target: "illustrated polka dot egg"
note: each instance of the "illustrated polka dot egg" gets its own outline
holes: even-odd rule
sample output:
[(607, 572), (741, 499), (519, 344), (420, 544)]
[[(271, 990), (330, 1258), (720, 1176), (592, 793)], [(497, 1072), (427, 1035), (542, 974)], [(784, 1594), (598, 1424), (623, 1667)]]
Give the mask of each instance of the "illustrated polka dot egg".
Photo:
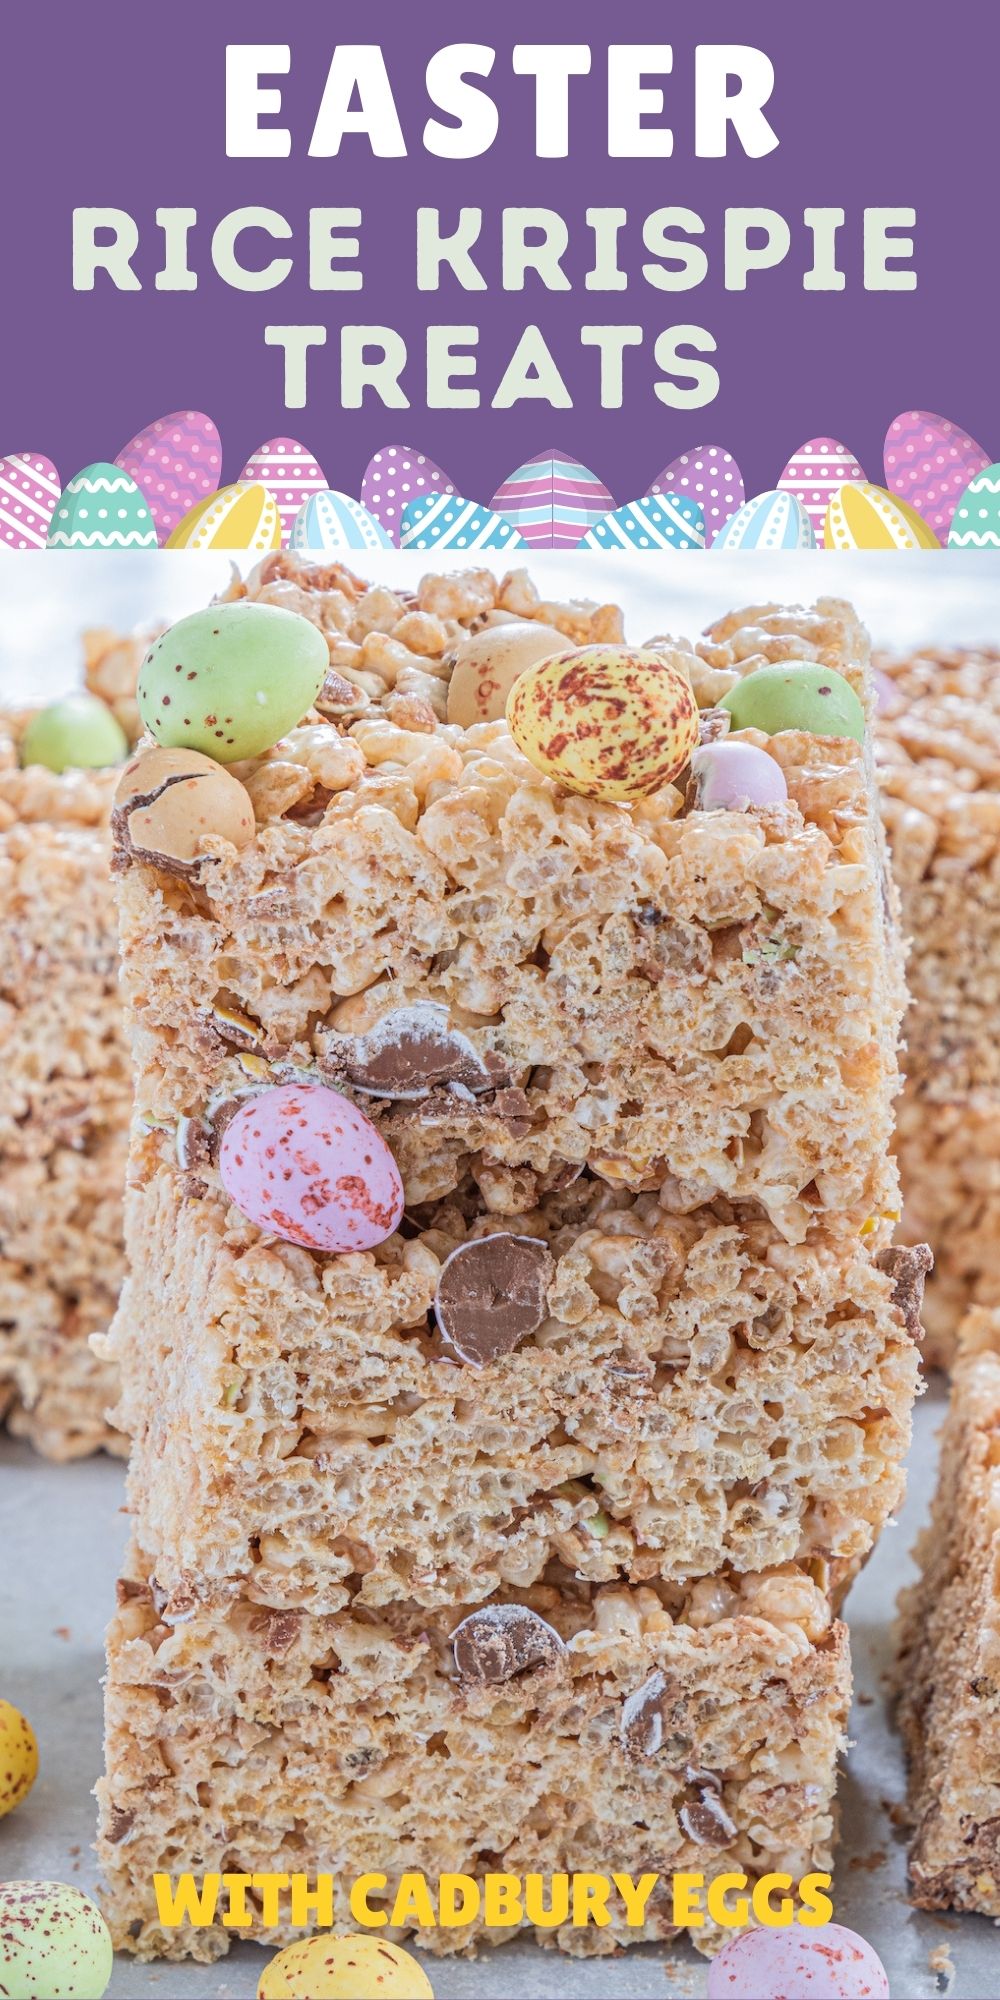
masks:
[(456, 495), (430, 495), (409, 503), (403, 510), (400, 546), (421, 549), (522, 549), (528, 546), (513, 525), (494, 511)]
[(370, 550), (392, 546), (387, 530), (360, 502), (348, 495), (327, 489), (309, 497), (296, 514), (288, 544), (293, 550), (325, 551), (329, 552)]
[(654, 549), (703, 550), (705, 545), (705, 523), (700, 505), (692, 499), (665, 493), (659, 497), (646, 496), (610, 513), (591, 527), (583, 538), (581, 546), (592, 549)]
[(730, 1938), (709, 1966), (706, 1990), (707, 2000), (807, 2000), (875, 2000), (888, 2000), (890, 1989), (885, 1970), (875, 1950), (863, 1937), (843, 1926), (831, 1922), (812, 1931), (797, 1925), (779, 1929), (752, 1927)]
[(292, 529), (299, 512), (312, 495), (323, 492), (327, 486), (326, 477), (316, 460), (300, 443), (290, 438), (275, 438), (262, 445), (251, 455), (240, 476), (243, 482), (264, 484), (277, 504), (284, 543), (289, 544)]
[(575, 548), (591, 526), (614, 508), (614, 497), (597, 477), (580, 463), (546, 452), (526, 462), (509, 475), (493, 497), (492, 507), (515, 525), (530, 547)]
[(916, 512), (897, 497), (870, 483), (842, 486), (832, 498), (828, 509), (825, 528), (825, 547), (829, 549), (906, 550), (939, 548), (940, 544), (932, 531)]
[(249, 550), (261, 553), (281, 547), (281, 524), (276, 502), (265, 487), (258, 483), (246, 484), (236, 483), (210, 495), (189, 512), (169, 536), (167, 549), (212, 550)]
[(713, 546), (717, 549), (752, 549), (760, 551), (814, 549), (815, 541), (810, 517), (799, 500), (790, 492), (774, 490), (756, 496), (744, 504), (719, 532)]
[(839, 441), (825, 436), (807, 441), (793, 454), (777, 482), (778, 490), (792, 493), (804, 508), (811, 522), (817, 548), (824, 547), (826, 511), (834, 494), (843, 484), (866, 482), (866, 474), (853, 454)]
[(989, 456), (965, 431), (949, 420), (924, 411), (907, 411), (898, 416), (889, 427), (885, 443), (885, 470), (887, 486), (925, 520), (940, 541), (946, 542), (956, 506), (971, 479), (989, 466)]
[(45, 545), (50, 549), (99, 550), (154, 549), (158, 546), (155, 524), (149, 508), (135, 481), (113, 463), (97, 462), (74, 475), (63, 491), (52, 517)]
[(670, 493), (692, 498), (701, 506), (706, 525), (706, 544), (711, 547), (724, 524), (743, 504), (746, 496), (742, 475), (736, 462), (724, 447), (710, 445), (697, 447), (674, 458), (653, 483), (649, 490), (650, 497)]
[(972, 480), (960, 499), (954, 514), (948, 536), (948, 548), (1000, 548), (1000, 463), (986, 467)]
[(221, 437), (213, 420), (202, 412), (186, 410), (162, 416), (138, 432), (117, 455), (115, 463), (134, 480), (150, 509), (162, 545), (185, 515), (218, 487), (222, 466)]
[(454, 494), (454, 485), (431, 458), (406, 446), (389, 445), (376, 452), (366, 468), (361, 487), (361, 502), (385, 530), (394, 546), (399, 546), (404, 508), (413, 500), (431, 493)]
[(43, 453), (23, 453), (0, 458), (0, 545), (15, 550), (36, 550), (44, 548), (53, 511), (60, 495), (61, 483), (55, 466)]

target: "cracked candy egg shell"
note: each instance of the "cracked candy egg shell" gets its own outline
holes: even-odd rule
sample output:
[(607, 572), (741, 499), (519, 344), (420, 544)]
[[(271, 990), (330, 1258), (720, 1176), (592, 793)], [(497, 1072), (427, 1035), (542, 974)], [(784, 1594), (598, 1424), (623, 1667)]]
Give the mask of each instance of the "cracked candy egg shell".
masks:
[(140, 672), (137, 695), (142, 720), (161, 747), (193, 748), (223, 764), (257, 756), (277, 743), (310, 710), (330, 664), (327, 643), (320, 630), (299, 615), (274, 606), (237, 602), (210, 606), (179, 621), (153, 643)]
[(600, 800), (622, 802), (651, 795), (669, 783), (687, 763), (698, 740), (699, 722), (695, 698), (687, 676), (662, 653), (623, 647), (592, 646), (561, 653), (527, 670), (515, 683), (507, 703), (507, 720), (514, 740), (535, 768), (576, 794)]
[(54, 1882), (23, 1880), (0, 1884), (0, 1992), (14, 2000), (29, 2000), (29, 1996), (48, 1996), (48, 2000), (102, 2000), (112, 1975), (113, 1955), (110, 1933), (96, 1905), (77, 1888)]
[(338, 1253), (368, 1249), (384, 1241), (396, 1229), (404, 1208), (402, 1182), (394, 1157), (370, 1120), (347, 1098), (322, 1084), (282, 1084), (253, 1096), (227, 1124), (220, 1148), (219, 1169), (224, 1189), (237, 1207), (265, 1232), (320, 1253)]
[(254, 836), (255, 818), (251, 799), (244, 786), (220, 764), (194, 750), (152, 748), (133, 757), (124, 770), (115, 793), (113, 827), (125, 851), (168, 867), (185, 867), (197, 860), (203, 836), (217, 835), (241, 850)]
[(295, 1943), (280, 1953), (265, 1969), (258, 1985), (258, 2000), (322, 2000), (369, 2000), (373, 1994), (380, 2000), (434, 2000), (433, 1989), (424, 1971), (409, 1953), (388, 1941), (366, 1935), (334, 1937), (322, 1934)]

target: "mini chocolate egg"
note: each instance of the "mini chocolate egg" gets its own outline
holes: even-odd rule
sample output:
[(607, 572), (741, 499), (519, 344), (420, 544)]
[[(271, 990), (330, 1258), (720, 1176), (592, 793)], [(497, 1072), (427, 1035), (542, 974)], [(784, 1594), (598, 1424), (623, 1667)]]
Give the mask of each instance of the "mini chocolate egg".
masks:
[(724, 738), (700, 746), (691, 757), (694, 809), (707, 812), (719, 810), (742, 811), (784, 802), (787, 798), (787, 786), (782, 768), (773, 757), (755, 745)]
[(257, 2000), (376, 2000), (434, 2000), (432, 1985), (416, 1960), (406, 1950), (379, 1937), (356, 1935), (337, 1937), (322, 1933), (297, 1942), (280, 1952), (262, 1972), (257, 1991)]
[(39, 764), (58, 774), (70, 769), (99, 769), (118, 764), (128, 752), (127, 738), (112, 711), (97, 697), (82, 691), (61, 698), (35, 713), (26, 727), (21, 744), (22, 765)]
[(259, 1093), (240, 1109), (227, 1126), (220, 1148), (219, 1171), (229, 1197), (261, 1230), (316, 1251), (332, 1253), (369, 1249), (385, 1240), (396, 1229), (403, 1210), (403, 1188), (395, 1160), (374, 1125), (349, 1099), (321, 1084), (283, 1084)]
[[(8, 1701), (0, 1699), (0, 1819), (10, 1813), (26, 1798), (34, 1783), (38, 1769), (38, 1748), (34, 1732), (26, 1718)], [(0, 1981), (0, 1994), (4, 1988)]]
[(195, 750), (152, 748), (132, 758), (123, 773), (115, 794), (112, 823), (117, 848), (130, 859), (142, 861), (188, 877), (199, 867), (199, 848), (204, 835), (218, 835), (240, 850), (254, 837), (255, 821), (253, 806), (246, 788), (224, 767)]
[(865, 732), (865, 717), (861, 701), (848, 682), (838, 672), (810, 661), (772, 663), (740, 679), (718, 704), (730, 712), (733, 729), (755, 728), (770, 736), (793, 729), (817, 735), (851, 737), (862, 743)]
[(36, 2000), (36, 1996), (46, 1996), (46, 2000), (103, 2000), (113, 1970), (113, 1950), (109, 1930), (97, 1906), (77, 1888), (55, 1882), (23, 1880), (0, 1883), (0, 1992), (10, 2000)]
[(222, 764), (253, 757), (272, 747), (311, 707), (328, 671), (329, 653), (324, 635), (307, 619), (279, 607), (246, 601), (212, 605), (179, 621), (153, 643), (139, 674), (137, 697), (142, 720), (161, 746), (198, 749)]
[(521, 620), (481, 629), (459, 646), (447, 694), (447, 720), (468, 729), (476, 724), (503, 719), (508, 697), (515, 682), (527, 668), (566, 649), (566, 636), (555, 628), (537, 621)]
[(809, 2000), (888, 2000), (890, 1989), (885, 1970), (876, 1952), (862, 1937), (838, 1923), (830, 1923), (811, 1930), (794, 1923), (786, 1928), (749, 1928), (730, 1938), (709, 1966), (705, 2000), (789, 2000), (790, 1996), (809, 1996)]
[(685, 673), (656, 651), (597, 645), (561, 653), (532, 667), (517, 680), (507, 701), (507, 719), (515, 742), (536, 769), (576, 794), (607, 801), (624, 801), (647, 796), (661, 789), (683, 769), (698, 741), (699, 717), (693, 692)]

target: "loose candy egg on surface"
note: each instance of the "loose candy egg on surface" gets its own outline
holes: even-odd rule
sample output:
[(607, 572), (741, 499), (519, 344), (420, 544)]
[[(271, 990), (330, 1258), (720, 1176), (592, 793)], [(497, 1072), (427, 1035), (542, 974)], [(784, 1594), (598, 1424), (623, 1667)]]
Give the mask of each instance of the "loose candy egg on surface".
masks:
[(196, 749), (224, 764), (255, 756), (272, 747), (310, 709), (325, 678), (330, 658), (325, 637), (310, 621), (279, 607), (244, 601), (210, 606), (181, 620), (154, 642), (142, 666), (136, 694), (142, 720), (161, 746)]
[[(38, 1748), (34, 1732), (24, 1715), (6, 1700), (0, 1700), (0, 1819), (10, 1813), (26, 1798), (34, 1783), (38, 1769)], [(0, 1981), (0, 1994), (4, 1990)]]
[(184, 516), (170, 534), (165, 546), (169, 549), (230, 551), (249, 550), (261, 553), (281, 548), (281, 521), (276, 501), (264, 486), (256, 482), (231, 484), (211, 493)]
[(448, 689), (447, 720), (469, 729), (473, 724), (503, 719), (510, 690), (523, 672), (536, 663), (566, 649), (566, 636), (557, 629), (534, 620), (520, 620), (482, 629), (460, 645)]
[(0, 1885), (0, 1992), (10, 2000), (102, 2000), (113, 1972), (113, 1953), (110, 1933), (96, 1905), (77, 1888), (47, 1881), (10, 1881)]
[(925, 521), (902, 499), (870, 483), (843, 485), (832, 497), (827, 511), (824, 539), (826, 549), (909, 550), (939, 548), (939, 541)]
[(199, 845), (204, 835), (219, 835), (238, 849), (247, 845), (255, 833), (255, 818), (251, 799), (244, 786), (226, 768), (194, 750), (155, 748), (134, 757), (125, 768), (116, 791), (112, 821), (116, 842), (131, 858), (149, 861), (171, 872), (190, 874), (198, 859)]
[(35, 713), (26, 727), (21, 745), (21, 760), (24, 765), (39, 764), (58, 774), (72, 768), (96, 769), (116, 765), (127, 753), (127, 738), (112, 711), (97, 697), (82, 691), (61, 698)]
[(383, 1939), (361, 1935), (338, 1937), (321, 1934), (286, 1947), (265, 1969), (258, 1984), (257, 2000), (376, 2000), (434, 2000), (432, 1985), (417, 1961), (404, 1949)]
[(115, 465), (98, 461), (75, 474), (68, 482), (52, 514), (45, 546), (50, 549), (85, 550), (155, 549), (158, 545), (155, 523), (146, 501), (132, 477)]
[(884, 460), (887, 486), (928, 524), (940, 541), (947, 542), (957, 502), (972, 479), (989, 465), (989, 455), (963, 429), (948, 419), (924, 411), (912, 410), (901, 413), (890, 425), (885, 441)]
[(644, 797), (662, 788), (684, 767), (697, 743), (699, 723), (695, 699), (687, 676), (659, 652), (608, 646), (592, 646), (557, 655), (527, 670), (515, 684), (507, 703), (507, 718), (515, 742), (537, 769), (575, 793), (601, 800), (620, 801)]
[(370, 1120), (346, 1097), (322, 1084), (284, 1084), (257, 1094), (227, 1124), (220, 1151), (219, 1172), (229, 1197), (260, 1229), (319, 1252), (336, 1253), (372, 1248), (394, 1232), (403, 1211), (403, 1189), (395, 1159)]
[(695, 809), (703, 811), (726, 810), (741, 811), (783, 802), (787, 799), (787, 786), (782, 769), (773, 757), (755, 745), (723, 739), (700, 746), (692, 755), (691, 764)]
[(809, 1931), (796, 1924), (782, 1929), (751, 1928), (731, 1938), (709, 1966), (705, 2000), (888, 2000), (890, 1989), (885, 1969), (873, 1948), (860, 1936), (840, 1924), (831, 1923)]
[(859, 742), (864, 741), (865, 717), (860, 699), (841, 674), (812, 662), (781, 662), (761, 668), (739, 680), (718, 704), (729, 711), (735, 729), (756, 728), (771, 736), (792, 729), (819, 735), (852, 737)]
[(116, 456), (115, 463), (134, 481), (148, 504), (161, 543), (165, 543), (182, 518), (217, 489), (222, 465), (221, 435), (211, 418), (200, 411), (177, 411), (157, 419), (138, 432)]

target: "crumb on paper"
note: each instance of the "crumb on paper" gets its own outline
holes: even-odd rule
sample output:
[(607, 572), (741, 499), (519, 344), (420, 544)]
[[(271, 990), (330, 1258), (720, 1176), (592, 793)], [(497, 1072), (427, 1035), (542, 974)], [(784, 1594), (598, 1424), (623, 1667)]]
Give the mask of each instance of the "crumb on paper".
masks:
[(853, 1870), (863, 1870), (870, 1873), (875, 1871), (884, 1866), (887, 1860), (887, 1854), (885, 1848), (876, 1848), (865, 1854), (858, 1854), (851, 1857), (848, 1866)]
[(859, 1706), (864, 1707), (868, 1707), (874, 1705), (875, 1697), (870, 1694), (860, 1690), (856, 1694), (856, 1700)]
[(70, 1642), (72, 1636), (71, 1629), (67, 1626), (58, 1626), (52, 1630), (54, 1636), (66, 1642)]
[(928, 1954), (928, 1967), (935, 1976), (938, 1990), (941, 1994), (947, 1994), (955, 1977), (956, 1969), (948, 1944), (941, 1943)]

